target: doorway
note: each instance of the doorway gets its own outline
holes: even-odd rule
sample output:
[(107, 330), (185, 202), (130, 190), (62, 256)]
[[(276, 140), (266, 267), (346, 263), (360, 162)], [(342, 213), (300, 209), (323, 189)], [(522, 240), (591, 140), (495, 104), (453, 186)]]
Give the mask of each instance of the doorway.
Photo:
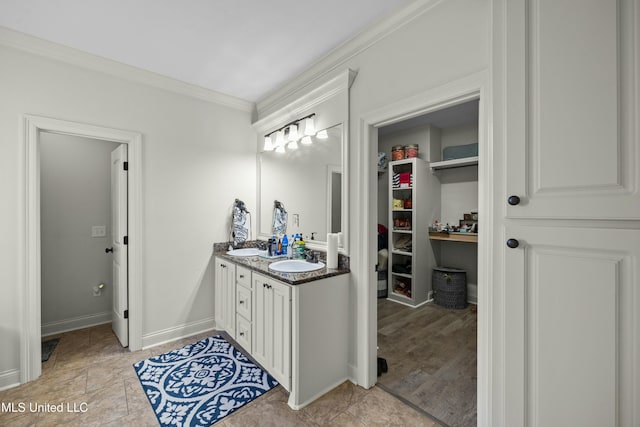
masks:
[[(26, 165), (25, 173), (26, 193), (26, 212), (25, 231), (27, 238), (24, 268), (26, 283), (22, 297), (23, 328), (21, 332), (20, 381), (23, 383), (37, 379), (41, 373), (41, 343), (42, 331), (41, 326), (42, 264), (41, 241), (42, 236), (40, 206), (41, 195), (40, 184), (41, 136), (46, 133), (74, 136), (123, 144), (127, 147), (129, 167), (127, 188), (128, 220), (128, 291), (126, 296), (129, 303), (129, 351), (141, 349), (142, 339), (142, 256), (141, 249), (142, 237), (141, 228), (142, 224), (141, 209), (142, 205), (141, 192), (141, 134), (132, 132), (36, 116), (26, 115), (23, 118), (23, 129)], [(69, 162), (73, 167), (73, 158)]]
[[(40, 152), (41, 262), (41, 306), (42, 336), (47, 337), (70, 331), (112, 322), (113, 311), (120, 304), (117, 298), (126, 288), (126, 273), (122, 279), (114, 276), (117, 264), (113, 252), (113, 238), (122, 232), (111, 225), (126, 221), (126, 198), (111, 197), (122, 186), (126, 197), (126, 181), (121, 184), (115, 179), (121, 174), (111, 166), (112, 152), (126, 152), (126, 145), (115, 142), (48, 132), (41, 132), (39, 140)], [(126, 333), (118, 334), (123, 347), (127, 345)]]
[(378, 128), (378, 275), (377, 332), (378, 356), (385, 359), (388, 372), (378, 376), (378, 386), (395, 395), (445, 425), (476, 426), (477, 366), (477, 352), (478, 212), (478, 146), (479, 100), (474, 99), (393, 124)]
[(490, 331), (493, 295), (490, 285), (493, 276), (490, 263), (493, 258), (493, 214), (492, 207), (493, 193), (492, 146), (490, 134), (490, 111), (488, 107), (491, 103), (488, 92), (488, 73), (479, 72), (412, 96), (368, 113), (362, 116), (358, 127), (360, 146), (355, 148), (356, 155), (366, 160), (357, 168), (355, 184), (362, 192), (355, 214), (361, 226), (354, 231), (355, 252), (361, 254), (363, 261), (353, 263), (360, 279), (357, 288), (358, 299), (357, 326), (357, 362), (362, 368), (355, 373), (360, 383), (369, 388), (377, 383), (377, 273), (375, 267), (377, 260), (377, 193), (375, 189), (377, 182), (377, 145), (379, 128), (479, 98), (479, 157), (484, 160), (478, 169), (478, 199), (479, 229), (483, 231), (478, 241), (478, 303), (484, 308), (478, 312), (477, 349), (477, 413), (478, 425), (489, 424), (490, 415), (486, 410), (490, 405), (490, 378), (492, 374), (489, 362), (492, 356), (492, 338)]

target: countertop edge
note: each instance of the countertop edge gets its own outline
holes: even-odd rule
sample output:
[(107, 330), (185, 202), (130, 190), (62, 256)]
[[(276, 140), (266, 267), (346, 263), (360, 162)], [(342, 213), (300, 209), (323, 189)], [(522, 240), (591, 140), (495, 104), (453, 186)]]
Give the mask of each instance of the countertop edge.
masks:
[[(319, 270), (302, 273), (279, 273), (268, 269), (268, 266), (272, 261), (255, 256), (247, 257), (239, 257), (227, 255), (226, 251), (218, 252), (214, 251), (213, 255), (250, 269), (251, 270), (290, 285), (295, 286), (345, 274), (349, 274), (351, 270), (342, 268), (332, 269), (328, 269), (326, 266)], [(256, 262), (261, 264), (255, 265)]]

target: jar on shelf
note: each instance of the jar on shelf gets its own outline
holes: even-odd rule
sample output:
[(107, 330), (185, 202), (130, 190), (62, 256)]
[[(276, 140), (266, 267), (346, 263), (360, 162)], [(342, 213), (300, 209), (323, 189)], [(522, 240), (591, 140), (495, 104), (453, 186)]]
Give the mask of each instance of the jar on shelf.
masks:
[(405, 158), (414, 158), (418, 157), (419, 150), (419, 146), (416, 144), (412, 144), (404, 147), (405, 153)]
[(400, 145), (396, 145), (392, 147), (391, 156), (392, 154), (392, 160), (401, 160), (405, 158), (405, 150), (404, 146)]

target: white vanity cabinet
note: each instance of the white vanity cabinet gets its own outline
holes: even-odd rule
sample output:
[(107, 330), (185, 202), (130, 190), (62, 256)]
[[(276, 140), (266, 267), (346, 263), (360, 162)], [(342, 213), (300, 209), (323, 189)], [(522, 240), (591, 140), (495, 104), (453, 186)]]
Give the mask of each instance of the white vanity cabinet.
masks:
[(231, 337), (235, 339), (236, 309), (235, 310), (236, 290), (236, 264), (216, 256), (215, 261), (215, 316), (216, 328), (220, 330), (225, 330)]
[(253, 356), (285, 389), (290, 390), (291, 372), (291, 287), (287, 285), (257, 273), (253, 273), (253, 285), (254, 291), (253, 318), (255, 319), (253, 331)]
[(216, 256), (215, 275), (215, 316), (218, 329), (226, 330), (240, 346), (277, 380), (289, 393), (289, 406), (294, 409), (300, 409), (334, 388), (349, 379), (348, 370), (348, 342), (349, 320), (348, 312), (349, 290), (349, 275), (345, 274), (315, 279), (302, 284), (294, 275), (293, 284), (275, 279), (259, 268), (251, 270), (240, 263), (236, 264)]
[(252, 353), (252, 321), (253, 317), (252, 312), (253, 292), (251, 276), (251, 271), (244, 267), (238, 265), (236, 268), (236, 299), (235, 297), (236, 340), (247, 352)]

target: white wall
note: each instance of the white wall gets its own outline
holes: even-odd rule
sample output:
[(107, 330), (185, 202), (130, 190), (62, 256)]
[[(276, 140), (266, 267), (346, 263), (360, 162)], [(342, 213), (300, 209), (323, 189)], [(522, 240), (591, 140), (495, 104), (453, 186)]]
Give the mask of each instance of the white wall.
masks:
[(172, 330), (188, 324), (213, 325), (213, 280), (210, 267), (212, 243), (226, 239), (231, 206), (236, 197), (245, 201), (250, 209), (255, 206), (255, 133), (250, 126), (251, 113), (183, 95), (0, 45), (0, 92), (2, 96), (0, 108), (0, 234), (3, 240), (0, 250), (0, 343), (0, 374), (19, 368), (20, 301), (21, 289), (24, 285), (25, 159), (24, 143), (21, 137), (21, 114), (26, 113), (141, 132), (143, 164), (143, 294), (143, 333), (148, 343), (166, 338)]
[[(112, 257), (104, 252), (111, 244), (110, 153), (120, 144), (111, 142), (43, 132), (40, 139), (41, 231), (41, 265), (42, 269), (41, 290), (41, 318), (43, 335), (110, 321), (112, 305)], [(106, 237), (91, 237), (91, 227), (95, 225), (106, 225)], [(94, 296), (93, 287), (105, 282), (105, 287), (100, 296)]]
[(490, 2), (486, 0), (465, 0), (427, 1), (415, 2), (421, 13), (410, 13), (410, 22), (400, 28), (391, 30), (387, 36), (372, 44), (366, 44), (354, 55), (349, 55), (347, 46), (312, 67), (296, 79), (291, 80), (285, 87), (258, 103), (258, 110), (264, 115), (300, 96), (307, 90), (306, 85), (323, 75), (332, 75), (347, 68), (359, 71), (350, 91), (350, 134), (349, 167), (351, 171), (350, 190), (350, 225), (352, 311), (351, 352), (352, 374), (357, 378), (364, 378), (362, 362), (367, 352), (365, 330), (358, 327), (364, 323), (367, 302), (363, 292), (366, 287), (377, 285), (363, 283), (359, 273), (364, 267), (364, 254), (369, 248), (358, 248), (357, 242), (363, 241), (363, 233), (372, 234), (376, 230), (362, 230), (358, 195), (362, 190), (362, 185), (356, 173), (365, 161), (359, 141), (361, 118), (392, 103), (472, 74), (488, 69), (490, 58), (489, 45), (490, 25)]

